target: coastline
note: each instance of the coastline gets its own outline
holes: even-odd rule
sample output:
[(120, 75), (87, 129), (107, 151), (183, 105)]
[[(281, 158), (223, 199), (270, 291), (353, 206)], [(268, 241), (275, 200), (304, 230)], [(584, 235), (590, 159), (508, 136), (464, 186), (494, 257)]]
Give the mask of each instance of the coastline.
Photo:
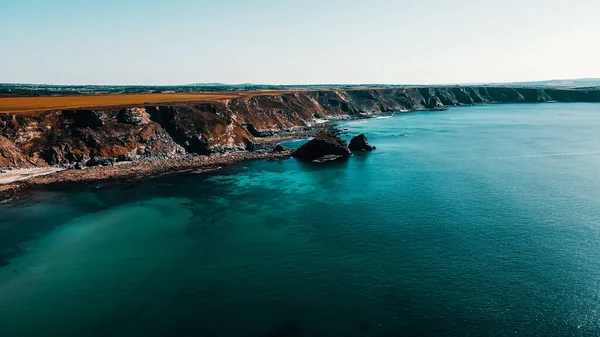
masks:
[(189, 172), (203, 173), (217, 170), (224, 166), (245, 161), (267, 159), (276, 161), (288, 159), (292, 152), (287, 150), (280, 152), (247, 152), (241, 151), (220, 153), (209, 156), (183, 156), (165, 159), (144, 159), (108, 166), (91, 167), (81, 170), (73, 169), (61, 170), (57, 168), (47, 168), (54, 171), (48, 174), (33, 176), (0, 185), (0, 199), (6, 200), (18, 198), (29, 190), (51, 185), (74, 183), (91, 183), (105, 181), (142, 180), (157, 176)]
[[(240, 150), (222, 150), (209, 155), (183, 154), (166, 157), (144, 157), (134, 160), (122, 162), (117, 162), (110, 166), (95, 166), (78, 169), (72, 167), (68, 168), (57, 166), (23, 169), (14, 169), (14, 176), (25, 175), (2, 184), (3, 175), (12, 173), (9, 171), (0, 174), (0, 202), (4, 202), (19, 198), (30, 191), (52, 185), (73, 184), (86, 184), (100, 182), (139, 181), (159, 176), (189, 172), (202, 173), (214, 171), (228, 165), (247, 161), (267, 159), (273, 161), (286, 160), (290, 158), (293, 151), (288, 149), (278, 152), (273, 151), (274, 146), (283, 141), (298, 139), (307, 139), (314, 136), (321, 130), (326, 129), (335, 132), (342, 132), (335, 127), (334, 120), (329, 120), (325, 122), (287, 131), (282, 131), (274, 135), (255, 138), (255, 147), (254, 151)], [(28, 171), (32, 172), (29, 176), (25, 176)], [(37, 171), (45, 173), (37, 175)]]
[[(288, 157), (291, 152), (273, 152), (273, 145), (281, 141), (311, 137), (323, 129), (335, 129), (335, 120), (358, 119), (428, 110), (438, 110), (450, 107), (497, 103), (600, 102), (600, 90), (572, 90), (471, 86), (457, 87), (412, 87), (380, 89), (266, 92), (254, 96), (242, 95), (207, 102), (187, 101), (154, 105), (145, 102), (130, 106), (107, 106), (77, 110), (49, 110), (33, 114), (14, 112), (0, 112), (0, 167), (14, 172), (0, 174), (0, 199), (13, 198), (27, 190), (47, 185), (65, 183), (80, 183), (113, 180), (137, 180), (152, 176), (189, 171), (208, 171), (217, 169), (221, 166), (243, 161), (269, 158), (278, 159)], [(122, 99), (116, 95), (110, 98)]]
[[(143, 157), (135, 160), (115, 163), (110, 166), (95, 166), (82, 169), (68, 168), (55, 166), (25, 169), (15, 169), (12, 177), (2, 177), (12, 172), (0, 173), (0, 202), (18, 199), (29, 191), (46, 186), (68, 184), (86, 184), (100, 182), (139, 181), (159, 176), (189, 172), (200, 173), (215, 171), (225, 166), (246, 161), (267, 159), (271, 161), (288, 160), (291, 156), (292, 150), (287, 149), (279, 152), (273, 151), (274, 146), (283, 141), (298, 139), (307, 139), (314, 136), (318, 131), (326, 129), (335, 132), (341, 132), (331, 120), (326, 122), (270, 136), (257, 138), (255, 144), (256, 148), (252, 151), (242, 150), (223, 150), (210, 155), (182, 154), (164, 158), (150, 157)], [(7, 181), (12, 178), (10, 182), (1, 183), (3, 178)], [(30, 172), (28, 176), (26, 172)]]

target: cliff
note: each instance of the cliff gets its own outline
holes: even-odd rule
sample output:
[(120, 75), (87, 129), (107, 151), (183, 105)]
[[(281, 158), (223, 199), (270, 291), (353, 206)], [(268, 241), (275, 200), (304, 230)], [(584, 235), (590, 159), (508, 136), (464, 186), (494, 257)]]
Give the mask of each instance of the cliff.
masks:
[(317, 119), (359, 118), (382, 113), (392, 113), (486, 103), (587, 102), (600, 102), (600, 91), (493, 87), (420, 87), (380, 89), (321, 91), (298, 91), (269, 95), (246, 96), (203, 102), (180, 102), (176, 103), (67, 110), (53, 110), (37, 114), (17, 113), (0, 113), (0, 168), (41, 167), (51, 165), (78, 166), (106, 161), (130, 160), (142, 157), (167, 158), (185, 154), (207, 155), (214, 152), (253, 150), (253, 145), (263, 137), (275, 134), (280, 131), (309, 126)]

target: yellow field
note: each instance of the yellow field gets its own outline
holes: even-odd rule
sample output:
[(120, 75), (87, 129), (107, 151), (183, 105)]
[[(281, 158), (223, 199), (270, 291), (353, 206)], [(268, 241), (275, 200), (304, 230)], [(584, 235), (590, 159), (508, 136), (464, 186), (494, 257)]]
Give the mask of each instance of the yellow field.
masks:
[(290, 91), (256, 91), (254, 92), (226, 92), (204, 93), (160, 93), (138, 94), (93, 95), (65, 96), (18, 97), (0, 97), (0, 113), (15, 112), (35, 113), (50, 110), (105, 107), (138, 105), (193, 101), (213, 101), (222, 99), (268, 95), (282, 94)]

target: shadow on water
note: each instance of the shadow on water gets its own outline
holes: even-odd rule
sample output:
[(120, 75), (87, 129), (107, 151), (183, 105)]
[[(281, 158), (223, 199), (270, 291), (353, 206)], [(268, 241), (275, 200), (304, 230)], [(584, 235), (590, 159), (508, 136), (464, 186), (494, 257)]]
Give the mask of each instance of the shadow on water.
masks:
[(322, 172), (328, 171), (334, 169), (338, 169), (342, 170), (347, 168), (349, 164), (350, 158), (346, 158), (344, 159), (336, 160), (322, 163), (318, 163), (298, 161), (298, 167), (304, 172), (308, 173), (317, 172), (317, 173)]
[(356, 162), (364, 163), (368, 160), (370, 156), (378, 154), (374, 152), (355, 152), (350, 159), (351, 160), (355, 163)]
[(25, 242), (45, 236), (49, 232), (72, 218), (102, 210), (108, 207), (101, 201), (89, 194), (82, 193), (79, 198), (69, 198), (69, 190), (60, 190), (49, 187), (46, 191), (34, 190), (17, 200), (0, 205), (0, 267), (10, 265), (10, 260), (23, 255), (27, 251), (21, 246)]

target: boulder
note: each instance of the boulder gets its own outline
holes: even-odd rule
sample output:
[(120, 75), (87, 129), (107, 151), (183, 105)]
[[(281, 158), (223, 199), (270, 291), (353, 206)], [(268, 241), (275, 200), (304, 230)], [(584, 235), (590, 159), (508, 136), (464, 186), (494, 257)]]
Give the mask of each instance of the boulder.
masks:
[(351, 139), (349, 146), (350, 151), (354, 152), (357, 151), (371, 151), (375, 148), (373, 146), (369, 145), (367, 137), (365, 134), (361, 134)]
[(115, 161), (114, 162), (114, 158), (99, 157), (95, 157), (86, 162), (86, 167), (101, 166), (113, 166)]
[(288, 150), (285, 147), (278, 143), (279, 144), (276, 144), (272, 151), (273, 152), (282, 152)]
[(351, 154), (346, 141), (333, 135), (330, 131), (324, 130), (318, 133), (316, 137), (305, 144), (293, 152), (292, 156), (300, 160), (320, 162), (324, 161), (341, 159), (349, 157)]

